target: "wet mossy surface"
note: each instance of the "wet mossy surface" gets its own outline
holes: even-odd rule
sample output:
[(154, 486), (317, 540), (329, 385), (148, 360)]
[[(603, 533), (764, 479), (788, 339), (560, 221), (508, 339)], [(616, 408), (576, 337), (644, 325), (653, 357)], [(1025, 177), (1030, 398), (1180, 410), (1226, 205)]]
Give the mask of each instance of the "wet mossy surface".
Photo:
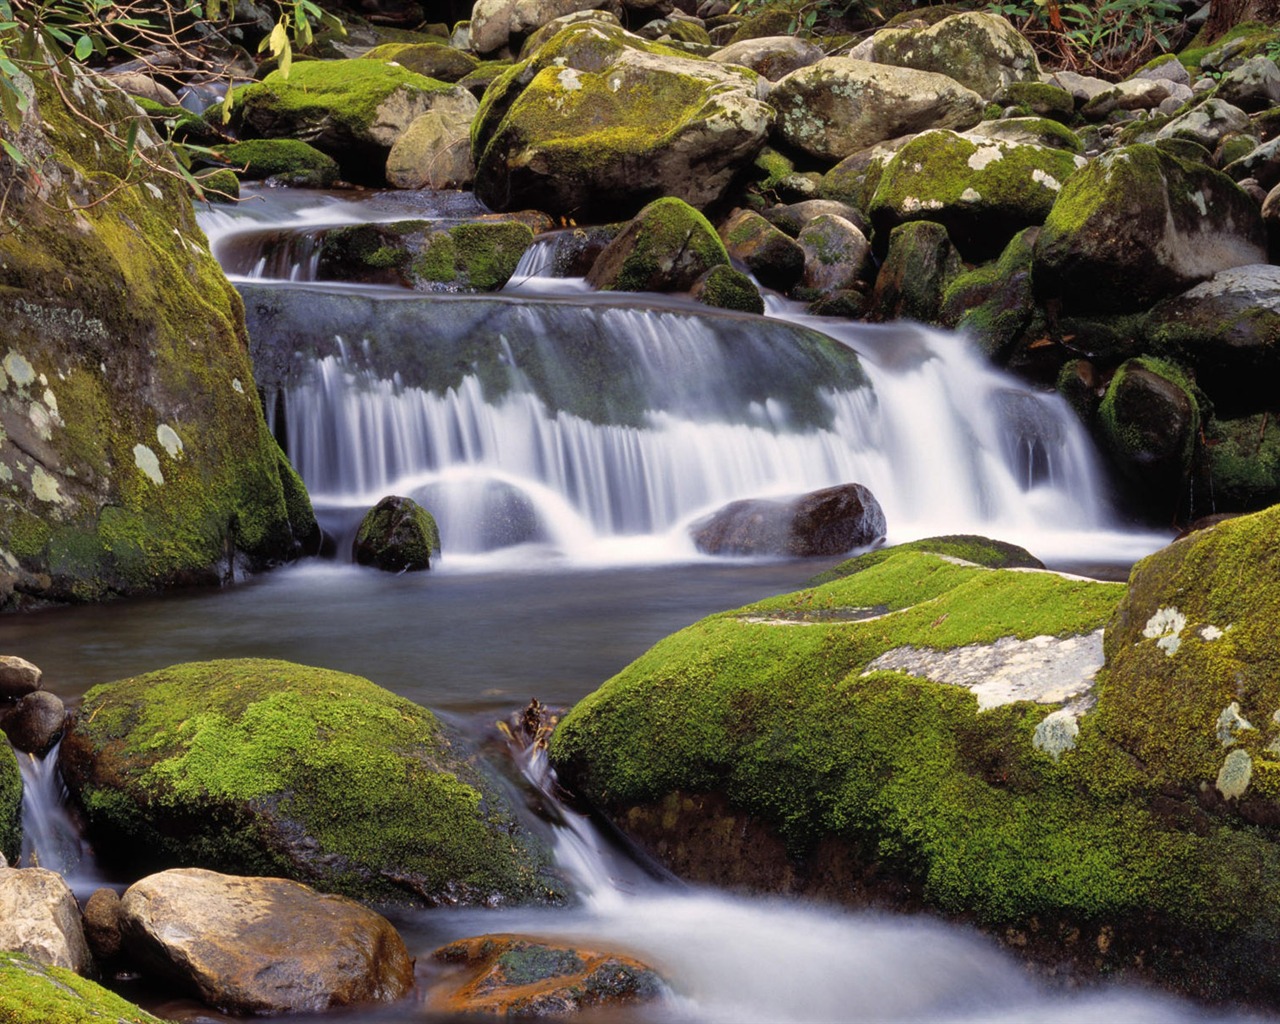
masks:
[(234, 168), (241, 177), (247, 180), (269, 180), (295, 187), (328, 188), (338, 179), (339, 171), (336, 161), (303, 141), (295, 139), (253, 139), (221, 146), (217, 151), (222, 158)]
[(559, 899), (558, 885), (545, 875), (546, 854), (514, 819), (501, 792), (429, 712), (357, 676), (278, 661), (234, 660), (180, 665), (91, 689), (62, 747), (63, 773), (86, 814), (101, 857), (127, 858), (132, 867), (198, 866), (238, 874), (278, 875), (368, 901), (428, 904), (529, 902)]
[[(1030, 956), (1093, 970), (1142, 972), (1186, 992), (1217, 998), (1274, 998), (1273, 950), (1280, 931), (1280, 848), (1274, 843), (1280, 778), (1277, 682), (1277, 515), (1275, 510), (1194, 536), (1140, 563), (1129, 587), (955, 564), (921, 550), (873, 552), (858, 572), (820, 586), (713, 616), (666, 639), (571, 710), (552, 739), (556, 769), (645, 844), (705, 880), (734, 878), (755, 888), (784, 886), (856, 903), (942, 910), (1004, 936)], [(1080, 717), (1076, 744), (1056, 760), (1032, 743), (1051, 707), (1021, 702), (981, 711), (968, 691), (897, 672), (864, 672), (875, 655), (903, 644), (941, 649), (1003, 637), (1094, 632), (1107, 622), (1107, 665), (1096, 688), (1098, 707)], [(1183, 648), (1171, 658), (1148, 623), (1171, 595), (1181, 595)], [(757, 836), (760, 871), (719, 857), (739, 834)], [(1230, 749), (1250, 754), (1253, 779), (1243, 797), (1223, 797), (1249, 775), (1225, 764)], [(1253, 730), (1226, 727), (1232, 741), (1224, 746), (1222, 721), (1233, 700)], [(690, 851), (688, 834), (720, 834), (724, 840)], [(1198, 632), (1211, 624), (1224, 632), (1211, 641)]]
[(0, 1020), (7, 1024), (163, 1024), (162, 1020), (99, 985), (68, 970), (41, 964), (20, 953), (0, 951)]
[(0, 743), (0, 852), (10, 865), (16, 864), (21, 851), (22, 829), (21, 817), (23, 785), (15, 751), (7, 741)]

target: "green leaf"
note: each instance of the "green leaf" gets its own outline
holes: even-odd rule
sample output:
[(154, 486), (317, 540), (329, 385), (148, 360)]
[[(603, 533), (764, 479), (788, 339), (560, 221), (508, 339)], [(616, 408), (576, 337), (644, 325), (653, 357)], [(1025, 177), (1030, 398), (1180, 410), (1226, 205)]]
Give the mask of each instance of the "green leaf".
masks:
[(27, 158), (12, 144), (7, 140), (0, 138), (0, 146), (16, 166), (21, 167), (27, 165)]
[(74, 54), (77, 60), (81, 62), (85, 61), (92, 55), (94, 48), (93, 40), (86, 34), (82, 34), (76, 41), (74, 49)]
[(289, 42), (288, 33), (283, 19), (276, 24), (268, 38), (271, 53), (275, 56), (279, 57), (289, 46)]

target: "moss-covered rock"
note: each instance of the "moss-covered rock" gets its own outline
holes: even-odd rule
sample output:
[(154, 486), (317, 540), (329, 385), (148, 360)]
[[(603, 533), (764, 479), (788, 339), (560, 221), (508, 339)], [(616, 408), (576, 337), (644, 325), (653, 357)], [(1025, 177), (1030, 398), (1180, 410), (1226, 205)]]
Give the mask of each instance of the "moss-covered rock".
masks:
[(61, 749), (63, 774), (86, 815), (100, 855), (154, 867), (195, 866), (237, 874), (289, 877), (320, 889), (365, 899), (433, 904), (540, 900), (556, 896), (555, 886), (543, 877), (544, 856), (514, 819), (500, 791), (484, 777), (430, 713), (358, 676), (275, 661), (241, 660), (181, 665), (91, 689)]
[[(240, 87), (235, 91), (230, 123), (242, 138), (288, 138), (305, 142), (336, 159), (346, 180), (367, 184), (383, 185), (385, 160), (393, 143), (415, 118), (434, 109), (475, 113), (477, 100), (464, 88), (424, 77), (400, 66), (368, 59), (299, 62), (285, 78), (277, 70), (260, 82)], [(221, 116), (219, 108), (213, 108), (205, 117)]]
[(474, 55), (446, 44), (435, 41), (422, 43), (384, 43), (366, 52), (361, 58), (397, 64), (417, 74), (442, 82), (457, 83), (477, 68), (481, 62)]
[(21, 819), (23, 784), (14, 749), (7, 741), (0, 745), (0, 853), (10, 865), (17, 863), (21, 851), (22, 831)]
[(798, 282), (804, 270), (805, 255), (803, 249), (791, 238), (759, 214), (746, 210), (738, 210), (720, 227), (719, 234), (729, 254), (743, 263), (764, 286), (785, 291)]
[(988, 99), (1010, 83), (1039, 83), (1040, 68), (1033, 46), (1002, 17), (986, 12), (968, 12), (947, 17), (926, 28), (888, 28), (876, 33), (872, 40), (872, 58), (878, 62), (945, 74)]
[(1031, 276), (1034, 242), (1040, 229), (1032, 227), (1017, 233), (995, 262), (957, 275), (945, 286), (939, 317), (944, 324), (958, 328), (973, 338), (986, 353), (997, 362), (1004, 362), (1033, 319), (1035, 308)]
[(678, 198), (669, 197), (657, 200), (641, 210), (600, 254), (587, 276), (587, 282), (597, 289), (628, 291), (684, 291), (715, 265), (729, 266), (727, 252), (714, 228), (701, 213)]
[(764, 142), (773, 118), (771, 109), (756, 98), (758, 78), (750, 71), (695, 58), (597, 22), (570, 26), (496, 80), (487, 92), (472, 129), (473, 154), (477, 165), (476, 193), (489, 207), (501, 210), (531, 205), (555, 214), (611, 219), (632, 212), (659, 196), (678, 197), (700, 208), (723, 196), (741, 166), (748, 163)]
[(1036, 117), (1069, 123), (1075, 116), (1075, 103), (1073, 95), (1063, 87), (1040, 81), (1013, 81), (999, 88), (992, 101), (1003, 107), (1011, 106), (1027, 110)]
[(301, 140), (288, 138), (246, 140), (221, 146), (216, 152), (245, 180), (264, 180), (295, 187), (328, 188), (339, 178), (339, 166), (332, 157)]
[(1255, 511), (1280, 502), (1280, 424), (1272, 413), (1263, 413), (1231, 419), (1214, 419), (1205, 429), (1204, 457), (1197, 466), (1195, 493), (1207, 497), (1191, 509), (1191, 517), (1221, 510)]
[[(870, 243), (856, 224), (838, 215), (824, 213), (810, 219), (795, 239), (805, 255), (805, 266), (801, 284), (805, 293), (824, 293), (857, 288), (872, 271), (873, 263)], [(807, 294), (808, 298), (817, 298), (816, 294)]]
[(877, 275), (872, 300), (873, 316), (879, 320), (909, 319), (924, 323), (938, 322), (944, 292), (962, 269), (961, 259), (944, 226), (936, 222), (923, 220), (902, 224), (892, 229), (886, 257)]
[(878, 549), (846, 560), (810, 579), (806, 586), (813, 587), (847, 577), (878, 565), (894, 555), (912, 551), (922, 551), (993, 569), (1014, 568), (1045, 569), (1044, 564), (1028, 551), (1020, 546), (976, 535), (947, 535), (921, 539)]
[(1093, 161), (1067, 181), (1049, 213), (1035, 247), (1034, 276), (1038, 297), (1072, 312), (1137, 312), (1226, 268), (1265, 261), (1265, 237), (1257, 204), (1225, 175), (1143, 144), (1116, 149)]
[(0, 1019), (7, 1024), (163, 1024), (162, 1020), (101, 986), (64, 968), (45, 966), (20, 953), (0, 951)]
[[(664, 640), (570, 711), (551, 740), (556, 769), (667, 862), (687, 876), (831, 896), (860, 905), (930, 907), (979, 923), (1031, 957), (1101, 971), (1136, 970), (1199, 996), (1274, 999), (1280, 881), (1274, 802), (1280, 782), (1275, 751), (1280, 687), (1276, 641), (1277, 511), (1198, 533), (1139, 565), (1129, 587), (964, 565), (920, 551), (889, 552), (852, 576), (706, 619)], [(1032, 702), (994, 703), (985, 687), (990, 665), (967, 682), (947, 669), (970, 644), (988, 653), (1015, 647), (1012, 638), (1096, 636), (1106, 621), (1106, 665), (1096, 684), (1097, 709), (1087, 712)], [(876, 668), (885, 653), (909, 646), (913, 673)]]
[(984, 105), (981, 96), (945, 75), (835, 56), (790, 73), (775, 85), (768, 102), (778, 111), (777, 135), (785, 144), (818, 159), (833, 163), (889, 139), (934, 128), (963, 130), (980, 122)]
[(440, 553), (441, 545), (437, 525), (433, 516), (410, 498), (389, 496), (382, 499), (362, 519), (353, 542), (352, 552), (355, 562), (391, 572), (418, 571), (429, 569), (431, 555)]
[(755, 285), (747, 275), (726, 265), (716, 265), (698, 278), (690, 288), (690, 296), (697, 301), (716, 308), (748, 313), (763, 314), (765, 307), (763, 299)]
[(1085, 162), (1084, 158), (1062, 150), (1034, 145), (1022, 145), (999, 139), (972, 138), (946, 131), (925, 132), (902, 147), (884, 169), (867, 210), (878, 238), (887, 241), (891, 228), (911, 220), (931, 220), (945, 225), (963, 258), (973, 261), (995, 258), (1017, 231), (1044, 222), (1064, 186)]
[[(89, 135), (55, 94), (35, 86), (23, 130), (10, 141), (29, 158), (25, 168), (6, 160), (1, 170), (14, 223), (0, 238), (0, 608), (43, 600), (91, 600), (183, 583), (218, 581), (240, 556), (260, 568), (294, 554), (297, 533), (309, 532), (315, 524), (291, 523), (280, 476), (279, 450), (267, 430), (253, 381), (241, 301), (213, 259), (194, 216), (186, 183), (145, 121), (137, 130), (136, 149), (169, 171), (145, 172), (125, 152)], [(130, 101), (77, 79), (62, 92), (124, 135), (139, 114)]]

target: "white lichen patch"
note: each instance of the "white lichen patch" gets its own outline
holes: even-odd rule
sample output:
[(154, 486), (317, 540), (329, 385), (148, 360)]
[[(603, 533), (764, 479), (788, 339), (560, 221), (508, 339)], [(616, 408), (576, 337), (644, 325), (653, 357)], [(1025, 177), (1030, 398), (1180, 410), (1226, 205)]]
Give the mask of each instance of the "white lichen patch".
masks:
[(974, 170), (980, 171), (1003, 158), (1003, 153), (999, 146), (979, 146), (967, 161), (969, 167)]
[(36, 374), (34, 369), (27, 359), (13, 349), (9, 350), (3, 361), (3, 367), (9, 378), (19, 387), (27, 387), (35, 381)]
[(1252, 758), (1245, 750), (1237, 749), (1228, 753), (1219, 771), (1216, 781), (1216, 788), (1225, 799), (1236, 799), (1243, 795), (1247, 789), (1251, 779), (1252, 769)]
[(183, 453), (183, 443), (179, 435), (167, 424), (160, 424), (157, 428), (157, 439), (159, 443), (166, 451), (171, 458), (176, 459)]
[(133, 447), (136, 466), (157, 485), (163, 485), (164, 478), (160, 468), (157, 454), (146, 445), (138, 444)]
[(52, 439), (51, 419), (47, 409), (40, 402), (35, 402), (28, 408), (28, 418), (36, 435), (42, 439), (47, 441)]
[(1205, 195), (1202, 191), (1197, 190), (1188, 197), (1191, 202), (1197, 209), (1202, 216), (1207, 216), (1208, 212)]
[[(0, 482), (9, 483), (13, 481), (13, 475), (12, 470), (6, 465), (0, 462)], [(0, 435), (3, 435), (3, 431), (0, 431)], [(0, 440), (4, 440), (2, 436), (0, 436)]]
[(1239, 704), (1233, 701), (1219, 714), (1216, 725), (1216, 735), (1224, 747), (1230, 746), (1237, 742), (1237, 733), (1256, 728), (1240, 714)]
[(237, 377), (232, 380), (232, 387), (237, 393), (242, 394), (244, 393), (244, 388), (241, 382)]
[(56, 397), (50, 388), (46, 387), (42, 397), (45, 404), (53, 416), (57, 417), (59, 413)]
[(58, 481), (41, 466), (37, 465), (33, 469), (31, 474), (32, 486), (32, 491), (39, 500), (54, 504), (60, 504), (65, 500), (60, 493)]
[(976, 202), (981, 200), (981, 196), (979, 192), (972, 187), (967, 187), (961, 194), (959, 198), (964, 202)]
[(1089, 634), (1067, 638), (1040, 636), (1025, 640), (1007, 636), (991, 644), (971, 645), (944, 651), (906, 646), (889, 651), (873, 660), (865, 671), (900, 670), (944, 684), (965, 687), (975, 694), (980, 710), (1024, 700), (1047, 704), (1062, 704), (1087, 694), (1103, 662), (1102, 629)]
[(163, 191), (156, 185), (150, 182), (146, 182), (145, 185), (147, 189), (155, 199), (162, 199), (164, 195)]
[(1199, 630), (1199, 634), (1203, 640), (1211, 642), (1221, 638), (1226, 632), (1214, 625), (1208, 625), (1203, 627)]
[(1039, 168), (1035, 168), (1032, 172), (1031, 176), (1032, 180), (1055, 192), (1060, 191), (1062, 187), (1061, 183), (1051, 175)]
[(1159, 608), (1148, 621), (1143, 631), (1143, 636), (1157, 640), (1157, 646), (1166, 651), (1169, 656), (1173, 656), (1180, 647), (1180, 635), (1186, 624), (1186, 616), (1174, 607)]
[(582, 86), (578, 71), (573, 68), (566, 68), (557, 75), (557, 80), (561, 88), (570, 91), (577, 91), (581, 90)]
[(1075, 713), (1071, 710), (1063, 708), (1050, 714), (1037, 725), (1032, 738), (1033, 746), (1049, 754), (1056, 763), (1063, 753), (1074, 748), (1079, 734), (1079, 727)]
[(0, 549), (0, 558), (9, 568), (14, 569), (19, 568), (19, 563), (17, 559), (12, 553), (5, 549)]
[(929, 210), (937, 210), (942, 209), (944, 205), (942, 201), (938, 199), (929, 199), (923, 200), (917, 197), (909, 196), (903, 199), (901, 205), (903, 211), (907, 213), (911, 213)]

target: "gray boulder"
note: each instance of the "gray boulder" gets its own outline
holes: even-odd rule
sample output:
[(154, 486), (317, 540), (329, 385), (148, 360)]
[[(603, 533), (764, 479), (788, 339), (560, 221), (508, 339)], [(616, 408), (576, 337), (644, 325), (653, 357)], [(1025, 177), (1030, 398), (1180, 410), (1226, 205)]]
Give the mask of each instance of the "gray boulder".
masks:
[(386, 179), (392, 186), (405, 189), (456, 189), (468, 186), (474, 181), (475, 167), (470, 146), (470, 128), (474, 113), (479, 108), (476, 102), (470, 114), (461, 109), (430, 111), (416, 118), (392, 145), (386, 162)]
[(802, 557), (837, 555), (870, 544), (884, 536), (886, 526), (883, 511), (872, 493), (860, 484), (853, 483), (822, 489), (791, 500), (750, 499), (731, 503), (691, 527), (691, 534), (699, 550), (711, 554), (754, 555), (782, 555)]
[(80, 912), (70, 888), (57, 872), (39, 868), (0, 868), (0, 949), (24, 953), (40, 963), (68, 969), (80, 974), (86, 974), (93, 964), (82, 929)]
[(719, 229), (720, 237), (731, 257), (742, 262), (763, 285), (785, 292), (799, 280), (804, 271), (805, 251), (798, 243), (759, 214), (748, 210), (737, 210)]
[(806, 256), (802, 284), (805, 288), (825, 292), (852, 288), (868, 274), (872, 263), (871, 246), (864, 234), (851, 222), (841, 217), (832, 215), (820, 215), (809, 221), (796, 240)]
[(20, 657), (10, 655), (0, 656), (0, 700), (15, 700), (40, 688), (42, 673), (38, 666)]
[(1155, 139), (1183, 139), (1199, 143), (1212, 153), (1226, 135), (1243, 133), (1247, 134), (1253, 131), (1248, 115), (1243, 110), (1217, 97), (1212, 97), (1191, 110), (1162, 126), (1155, 134)]
[(476, 0), (472, 13), (469, 39), (471, 50), (481, 55), (496, 54), (544, 25), (560, 17), (580, 11), (605, 6), (600, 0)]
[(945, 75), (834, 56), (789, 74), (776, 84), (769, 101), (778, 113), (776, 132), (784, 143), (818, 159), (835, 162), (889, 139), (934, 128), (966, 129), (980, 122), (984, 107), (983, 97)]
[(200, 869), (174, 869), (144, 878), (127, 889), (120, 908), (122, 940), (130, 957), (224, 1012), (243, 1014), (317, 1013), (331, 1008), (399, 1000), (413, 987), (413, 963), (400, 937), (386, 919), (346, 897), (318, 893), (302, 884), (284, 879), (227, 876)]
[(1248, 59), (1222, 77), (1216, 92), (1216, 98), (1248, 112), (1259, 111), (1280, 105), (1280, 70), (1275, 61), (1265, 56), (1260, 55)]
[(743, 40), (720, 49), (710, 55), (710, 59), (724, 63), (750, 68), (771, 82), (776, 82), (792, 72), (817, 62), (825, 56), (823, 50), (808, 40), (789, 35), (785, 36), (772, 36)]

